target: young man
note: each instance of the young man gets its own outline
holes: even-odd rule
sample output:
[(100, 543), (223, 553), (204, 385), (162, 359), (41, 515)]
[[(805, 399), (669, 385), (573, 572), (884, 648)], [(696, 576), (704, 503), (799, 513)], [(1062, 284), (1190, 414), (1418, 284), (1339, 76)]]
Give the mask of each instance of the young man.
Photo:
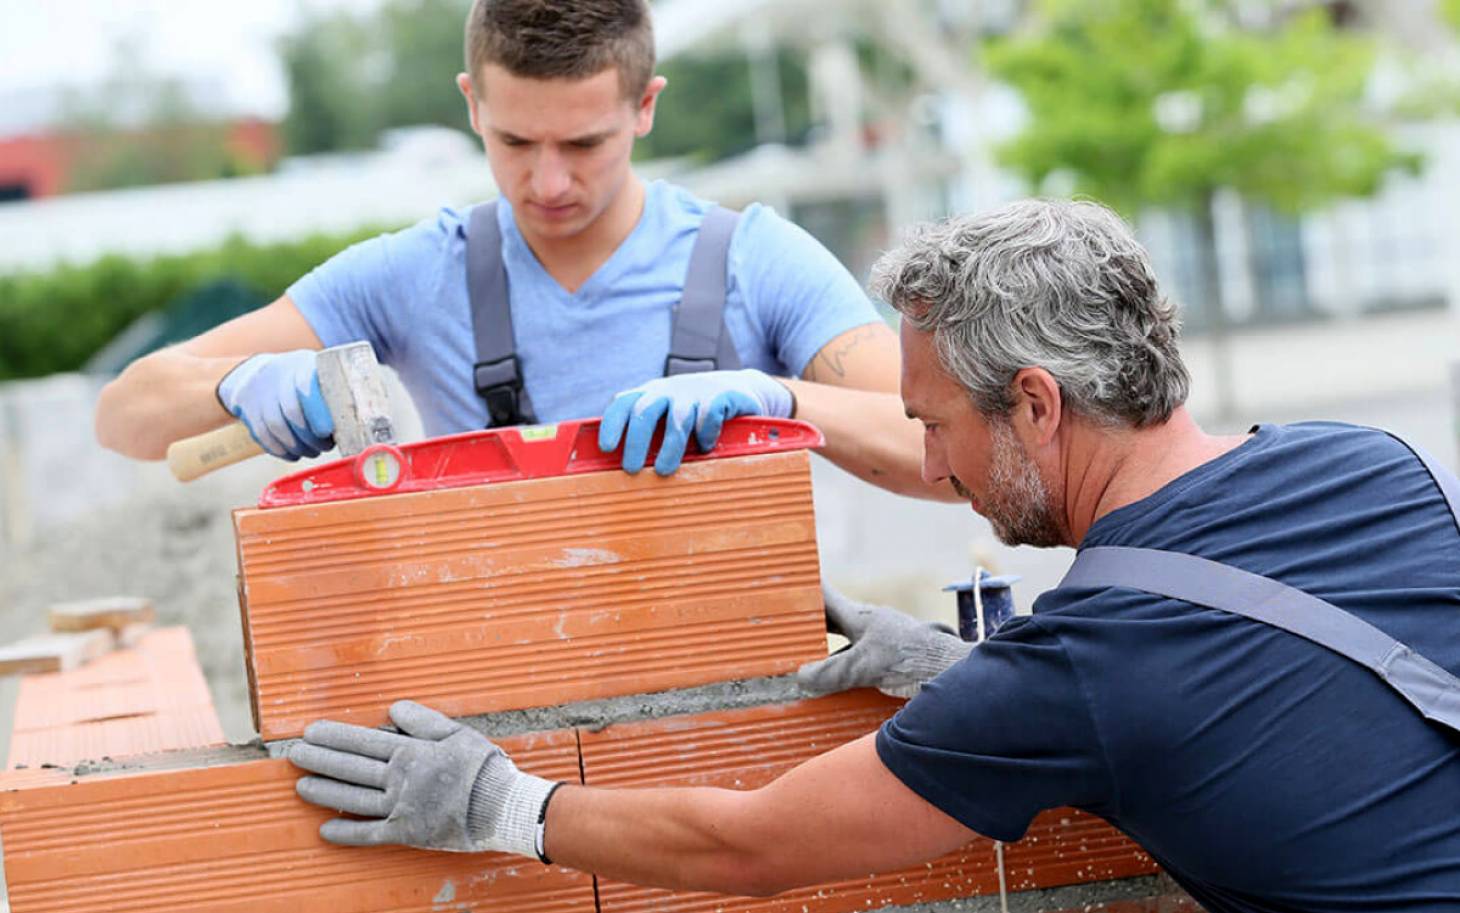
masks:
[[(908, 411), (924, 423), (927, 479), (949, 479), (1006, 542), (1081, 548), (1070, 578), (974, 649), (893, 611), (831, 602), (832, 614), (855, 646), (802, 672), (812, 688), (905, 684), (909, 668), (950, 666), (879, 731), (803, 764), (760, 790), (559, 788), (523, 773), (478, 733), (409, 701), (391, 708), (400, 733), (316, 722), (289, 758), (314, 773), (297, 784), (304, 799), (364, 818), (326, 822), (321, 834), (334, 842), (520, 852), (627, 882), (755, 894), (897, 869), (949, 852), (976, 834), (1016, 841), (1039, 810), (1070, 805), (1104, 817), (1141, 843), (1207, 909), (1218, 912), (1460, 910), (1460, 734), (1424, 717), (1410, 701), (1460, 728), (1460, 640), (1453, 635), (1460, 606), (1460, 482), (1381, 431), (1324, 423), (1260, 427), (1245, 436), (1210, 436), (1184, 410), (1189, 378), (1176, 347), (1175, 311), (1161, 295), (1145, 253), (1117, 217), (1093, 204), (1030, 202), (932, 228), (883, 259), (877, 287), (904, 314), (902, 393)], [(1359, 662), (1339, 649), (1356, 630), (1375, 653)], [(1134, 556), (1121, 570), (1090, 561)], [(1398, 637), (1438, 666), (1392, 643)]]
[[(605, 415), (601, 443), (609, 450), (625, 439), (624, 468), (638, 471), (656, 426), (667, 425), (656, 471), (673, 472), (692, 432), (703, 449), (713, 445), (723, 419), (742, 414), (793, 416), (818, 424), (829, 438), (825, 454), (848, 470), (893, 490), (929, 494), (917, 476), (916, 426), (902, 416), (894, 394), (898, 360), (895, 341), (851, 276), (809, 235), (761, 205), (741, 212), (717, 261), (707, 235), (710, 316), (690, 319), (679, 303), (711, 205), (668, 183), (642, 181), (629, 166), (633, 141), (649, 132), (664, 78), (653, 76), (653, 33), (645, 0), (476, 0), (466, 26), (467, 71), (456, 79), (501, 194), (499, 201), (459, 212), (445, 208), (436, 219), (353, 246), (298, 281), (277, 301), (176, 347), (139, 359), (101, 393), (96, 430), (103, 445), (138, 458), (160, 459), (169, 443), (239, 418), (272, 454), (287, 459), (316, 455), (332, 445), (329, 418), (319, 395), (312, 353), (322, 346), (368, 339), (382, 362), (396, 367), (432, 436), (487, 427)], [(719, 339), (704, 352), (677, 351), (695, 336)], [(505, 273), (505, 283), (468, 282), (473, 268), (482, 276)]]

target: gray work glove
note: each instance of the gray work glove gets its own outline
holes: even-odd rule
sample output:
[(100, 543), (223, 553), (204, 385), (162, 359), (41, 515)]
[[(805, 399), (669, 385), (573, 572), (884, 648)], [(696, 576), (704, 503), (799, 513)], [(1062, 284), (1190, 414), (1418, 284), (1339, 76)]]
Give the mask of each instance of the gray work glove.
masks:
[(857, 602), (823, 584), (823, 594), (829, 631), (847, 636), (852, 641), (849, 646), (823, 660), (804, 665), (797, 673), (798, 682), (807, 690), (820, 694), (870, 686), (894, 697), (914, 697), (923, 685), (969, 654), (973, 645), (963, 641), (946, 625), (919, 621), (895, 609)]
[(297, 766), (321, 776), (305, 776), (296, 783), (296, 791), (307, 802), (359, 816), (366, 820), (336, 818), (324, 823), (319, 831), (325, 840), (342, 845), (400, 844), (425, 849), (468, 852), (501, 851), (539, 858), (537, 839), (539, 815), (554, 783), (519, 771), (507, 755), (483, 735), (427, 707), (408, 701), (397, 701), (388, 712), (401, 733), (320, 720), (306, 728), (303, 740), (290, 747), (287, 758)]

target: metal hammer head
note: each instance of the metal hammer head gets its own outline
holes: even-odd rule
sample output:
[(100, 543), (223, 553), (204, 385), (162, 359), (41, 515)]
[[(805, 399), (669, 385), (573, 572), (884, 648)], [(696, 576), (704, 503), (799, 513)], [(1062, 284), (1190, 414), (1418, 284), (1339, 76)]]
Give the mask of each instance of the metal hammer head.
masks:
[(376, 443), (394, 443), (395, 429), (389, 410), (389, 395), (372, 347), (368, 342), (360, 341), (323, 349), (317, 354), (317, 371), (323, 396), (333, 419), (335, 443), (341, 456), (351, 456)]

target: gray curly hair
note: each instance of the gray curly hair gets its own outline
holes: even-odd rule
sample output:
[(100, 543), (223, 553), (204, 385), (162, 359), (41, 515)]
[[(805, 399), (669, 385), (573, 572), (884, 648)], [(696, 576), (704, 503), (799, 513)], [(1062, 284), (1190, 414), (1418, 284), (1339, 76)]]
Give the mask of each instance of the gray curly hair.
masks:
[(1190, 380), (1177, 348), (1179, 325), (1175, 307), (1162, 296), (1147, 254), (1122, 218), (1093, 202), (1025, 200), (981, 215), (956, 217), (917, 228), (898, 248), (885, 254), (873, 267), (871, 289), (919, 330), (932, 333), (942, 366), (968, 390), (977, 409), (985, 415), (1004, 416), (1013, 408), (1010, 386), (1018, 371), (1027, 367), (1044, 367), (1058, 382), (1067, 407), (1104, 425), (1127, 424), (1139, 427), (1162, 423), (1188, 396)]

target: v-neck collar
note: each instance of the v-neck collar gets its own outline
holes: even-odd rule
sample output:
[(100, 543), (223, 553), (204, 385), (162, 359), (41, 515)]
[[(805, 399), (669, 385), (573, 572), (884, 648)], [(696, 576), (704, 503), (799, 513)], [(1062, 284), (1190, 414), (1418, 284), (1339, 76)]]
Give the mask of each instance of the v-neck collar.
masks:
[(654, 198), (661, 190), (661, 181), (646, 182), (643, 204), (636, 225), (604, 262), (573, 292), (568, 291), (545, 267), (520, 233), (509, 201), (503, 196), (498, 210), (499, 228), (507, 244), (512, 247), (516, 255), (515, 259), (536, 274), (535, 279), (556, 290), (563, 299), (574, 304), (589, 304), (613, 286), (629, 265), (628, 261), (639, 237), (648, 231), (649, 214), (658, 201)]

